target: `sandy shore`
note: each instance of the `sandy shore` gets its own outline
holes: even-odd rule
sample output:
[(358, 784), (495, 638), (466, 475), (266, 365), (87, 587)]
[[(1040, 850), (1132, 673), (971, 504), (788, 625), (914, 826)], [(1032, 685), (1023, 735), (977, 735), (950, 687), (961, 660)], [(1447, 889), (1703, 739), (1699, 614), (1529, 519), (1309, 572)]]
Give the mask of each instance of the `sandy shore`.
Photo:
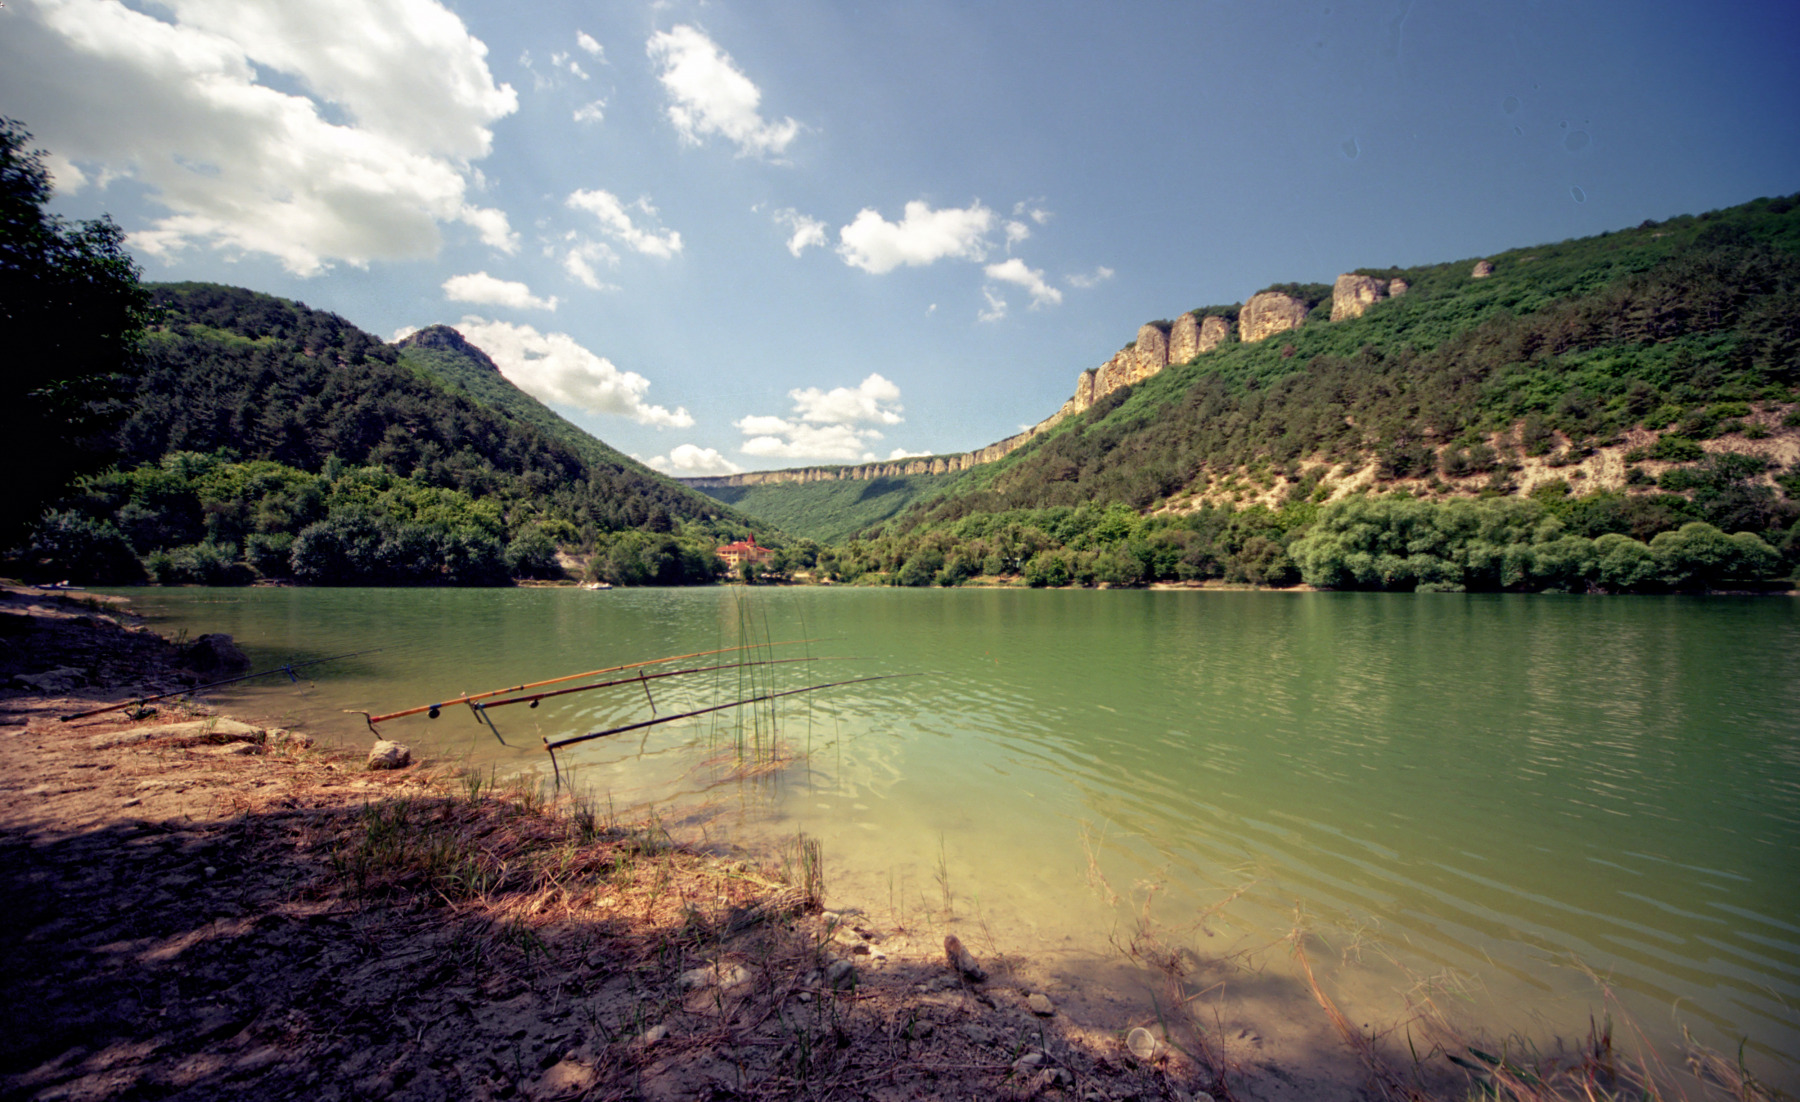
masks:
[[(959, 1098), (1307, 1102), (1323, 1099), (1465, 1097), (1478, 1087), (1444, 1056), (1467, 1049), (1456, 1038), (1421, 1062), (1337, 1016), (1322, 991), (1317, 1006), (1295, 1002), (1292, 979), (1166, 953), (1169, 985), (1156, 1009), (1007, 951), (1003, 932), (983, 938), (978, 977), (954, 966), (939, 930), (910, 929), (830, 895), (830, 857), (798, 839), (776, 854), (679, 845), (661, 823), (616, 821), (592, 805), (438, 762), (372, 771), (361, 751), (315, 747), (309, 738), (170, 702), (63, 723), (58, 716), (225, 676), (183, 669), (212, 658), (136, 627), (119, 602), (3, 586), (0, 605), (0, 892), (0, 1097), (44, 1099), (208, 1098), (423, 1099)], [(1665, 1097), (1615, 1062), (1609, 1044), (1554, 1052), (1554, 1063), (1483, 1070), (1488, 1083), (1515, 1097)], [(1155, 975), (1157, 945), (1132, 949)]]
[(1136, 1055), (1127, 1044), (1134, 1009), (1101, 999), (1050, 1001), (1026, 960), (984, 959), (981, 982), (953, 970), (943, 948), (849, 909), (826, 910), (815, 852), (757, 855), (697, 853), (650, 825), (606, 821), (587, 808), (428, 763), (370, 772), (361, 756), (315, 749), (307, 738), (166, 704), (135, 719), (122, 712), (64, 724), (56, 716), (182, 684), (181, 653), (108, 609), (14, 588), (7, 592), (9, 678), (26, 665), (60, 670), (64, 682), (103, 673), (125, 692), (14, 687), (0, 699), (0, 884), (13, 904), (0, 913), (0, 1095), (43, 1099), (268, 1097), (357, 1098), (1062, 1097), (1088, 1099), (1233, 1097), (1226, 1070), (1140, 1033)]

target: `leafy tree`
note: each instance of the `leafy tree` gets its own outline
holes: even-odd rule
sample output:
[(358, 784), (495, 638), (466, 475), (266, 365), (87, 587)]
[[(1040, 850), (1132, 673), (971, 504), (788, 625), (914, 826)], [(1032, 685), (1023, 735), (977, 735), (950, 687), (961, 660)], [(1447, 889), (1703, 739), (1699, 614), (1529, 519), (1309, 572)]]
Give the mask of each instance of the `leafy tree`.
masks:
[(0, 546), (16, 543), (74, 475), (102, 467), (111, 459), (109, 433), (124, 412), (116, 397), (129, 389), (124, 378), (135, 370), (134, 352), (148, 316), (148, 295), (138, 283), (138, 271), (125, 249), (122, 231), (108, 217), (72, 224), (44, 211), (52, 190), (42, 151), (29, 148), (30, 135), (17, 121), (0, 118), (0, 348), (5, 348), (8, 366), (0, 376), (0, 398), (5, 404), (8, 428), (0, 437), (0, 464), (7, 472), (10, 507), (0, 515)]

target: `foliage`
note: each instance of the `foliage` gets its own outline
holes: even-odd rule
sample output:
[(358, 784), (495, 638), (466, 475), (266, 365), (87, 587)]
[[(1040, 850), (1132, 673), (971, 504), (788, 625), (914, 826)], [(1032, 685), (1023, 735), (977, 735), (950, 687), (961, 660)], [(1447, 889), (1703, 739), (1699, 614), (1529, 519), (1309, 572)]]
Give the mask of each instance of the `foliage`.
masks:
[(8, 430), (0, 436), (0, 464), (7, 470), (9, 507), (0, 516), (0, 548), (18, 543), (73, 473), (97, 469), (110, 460), (106, 437), (123, 412), (117, 398), (135, 368), (134, 351), (148, 314), (148, 297), (138, 283), (138, 270), (124, 247), (123, 233), (108, 217), (71, 225), (43, 211), (52, 191), (42, 151), (29, 149), (30, 136), (18, 122), (0, 117), (0, 347), (6, 350), (7, 368), (0, 376), (0, 394), (7, 408)]
[(954, 475), (917, 474), (889, 476), (864, 480), (853, 479), (771, 483), (748, 486), (706, 487), (702, 492), (745, 513), (772, 524), (788, 535), (834, 543), (892, 518), (916, 502), (927, 499), (954, 479)]
[[(1374, 458), (1384, 479), (1498, 471), (1524, 452), (1556, 456), (1611, 442), (1633, 425), (1679, 428), (1652, 446), (1657, 458), (1692, 460), (1699, 440), (1724, 431), (1758, 402), (1794, 398), (1800, 370), (1800, 206), (1760, 200), (1732, 210), (1497, 256), (1494, 276), (1471, 281), (1466, 262), (1391, 271), (1412, 285), (1407, 295), (1380, 303), (1360, 318), (1334, 323), (1311, 322), (1283, 336), (1296, 350), (1288, 359), (1275, 341), (1234, 342), (1143, 381), (1118, 398), (1067, 420), (1005, 458), (964, 472), (934, 500), (918, 503), (896, 520), (901, 526), (946, 524), (972, 514), (1111, 501), (1146, 510), (1180, 490), (1202, 487), (1247, 470), (1283, 470), (1302, 463), (1360, 466)], [(1319, 294), (1321, 285), (1277, 288)]]

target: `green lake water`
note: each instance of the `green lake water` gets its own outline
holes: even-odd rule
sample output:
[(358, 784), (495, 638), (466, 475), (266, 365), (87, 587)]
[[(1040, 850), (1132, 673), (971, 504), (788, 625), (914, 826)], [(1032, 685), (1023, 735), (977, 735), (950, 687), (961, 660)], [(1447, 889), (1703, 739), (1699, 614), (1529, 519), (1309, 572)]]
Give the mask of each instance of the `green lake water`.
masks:
[[(673, 724), (565, 750), (562, 764), (621, 811), (648, 806), (707, 841), (766, 845), (799, 829), (823, 839), (831, 895), (916, 927), (959, 926), (972, 941), (1102, 970), (1149, 916), (1164, 943), (1259, 974), (1294, 974), (1283, 939), (1299, 922), (1323, 982), (1358, 1023), (1395, 1020), (1422, 997), (1493, 1033), (1586, 1034), (1589, 1013), (1614, 1012), (1659, 1043), (1693, 1034), (1734, 1054), (1741, 1039), (1753, 1068), (1791, 1091), (1800, 1077), (1800, 603), (1787, 598), (1581, 597), (1222, 592), (807, 590), (137, 590), (128, 595), (159, 631), (230, 632), (261, 666), (379, 646), (381, 652), (214, 694), (219, 707), (296, 725), (347, 745), (369, 741), (356, 708), (378, 712), (602, 666), (755, 641), (814, 640), (755, 653), (817, 661), (669, 679), (650, 688), (662, 713), (731, 700), (744, 691), (890, 673), (911, 675), (786, 699), (774, 713), (775, 734), (799, 759), (774, 775), (732, 780), (729, 748), (771, 736), (768, 709)], [(385, 723), (384, 733), (425, 753), (548, 773), (542, 740), (649, 717), (643, 688), (629, 686), (492, 712), (503, 745), (464, 708)], [(1290, 984), (1298, 1013), (1317, 1014), (1305, 989)]]

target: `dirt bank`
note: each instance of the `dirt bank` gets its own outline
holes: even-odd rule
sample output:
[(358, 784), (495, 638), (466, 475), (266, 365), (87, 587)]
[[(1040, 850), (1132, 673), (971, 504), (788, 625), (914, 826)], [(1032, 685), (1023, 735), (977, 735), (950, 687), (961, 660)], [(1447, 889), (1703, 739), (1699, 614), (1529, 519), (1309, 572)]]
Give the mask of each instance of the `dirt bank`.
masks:
[[(1162, 1014), (1091, 989), (985, 940), (978, 979), (952, 968), (942, 939), (872, 917), (829, 895), (829, 856), (799, 838), (779, 853), (704, 852), (674, 842), (662, 823), (613, 821), (594, 806), (430, 762), (372, 772), (361, 755), (319, 750), (305, 737), (166, 704), (64, 723), (57, 716), (211, 677), (188, 669), (198, 655), (134, 627), (119, 607), (11, 588), (1, 595), (0, 704), (0, 893), (0, 1097), (45, 1099), (376, 1098), (865, 1098), (1234, 1099), (1274, 1102), (1467, 1094), (1460, 1071), (1383, 1061), (1350, 1025), (1310, 1013), (1289, 1021), (1250, 1006), (1271, 978), (1171, 955), (1167, 969), (1182, 976)], [(1567, 1098), (1630, 1083), (1580, 1051), (1557, 1056)]]

